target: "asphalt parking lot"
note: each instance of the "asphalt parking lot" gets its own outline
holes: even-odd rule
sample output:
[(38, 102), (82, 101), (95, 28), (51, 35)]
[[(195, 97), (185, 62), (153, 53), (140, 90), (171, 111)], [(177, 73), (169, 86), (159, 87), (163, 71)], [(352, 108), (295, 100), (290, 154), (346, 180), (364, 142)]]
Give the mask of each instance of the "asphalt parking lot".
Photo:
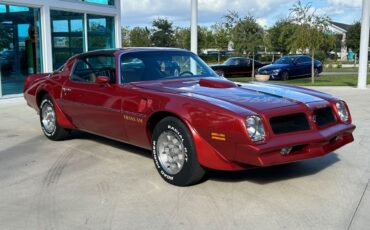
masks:
[(324, 157), (282, 166), (239, 172), (211, 172), (206, 181), (195, 186), (184, 188), (174, 187), (164, 182), (155, 169), (149, 152), (132, 146), (88, 134), (76, 132), (73, 139), (61, 142), (49, 142), (42, 134), (37, 115), (31, 108), (27, 107), (23, 98), (7, 99), (0, 100), (0, 229), (193, 229), (370, 229), (370, 147), (370, 90), (361, 90), (345, 87), (326, 87), (319, 90), (337, 95), (349, 103), (354, 122), (357, 126), (354, 142)]

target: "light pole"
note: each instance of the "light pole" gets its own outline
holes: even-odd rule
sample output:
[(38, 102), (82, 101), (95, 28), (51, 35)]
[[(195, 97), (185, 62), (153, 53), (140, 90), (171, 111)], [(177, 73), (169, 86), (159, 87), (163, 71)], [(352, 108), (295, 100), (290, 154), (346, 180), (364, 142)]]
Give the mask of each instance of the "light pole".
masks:
[(196, 54), (197, 54), (198, 48), (198, 0), (191, 0), (191, 39), (191, 51)]
[(361, 31), (360, 52), (359, 62), (358, 83), (358, 88), (361, 89), (366, 89), (367, 84), (367, 80), (368, 58), (369, 37), (370, 21), (370, 1), (368, 0), (363, 0), (362, 3), (362, 14)]

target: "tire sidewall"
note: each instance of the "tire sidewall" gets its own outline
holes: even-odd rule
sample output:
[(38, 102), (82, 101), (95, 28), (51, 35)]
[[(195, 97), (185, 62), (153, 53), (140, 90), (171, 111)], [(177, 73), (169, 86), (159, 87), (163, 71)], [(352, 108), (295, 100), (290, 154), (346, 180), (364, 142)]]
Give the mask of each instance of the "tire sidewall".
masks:
[[(160, 122), (154, 130), (153, 134), (152, 147), (152, 151), (154, 163), (157, 170), (161, 176), (164, 180), (171, 184), (182, 186), (186, 185), (190, 182), (192, 169), (194, 163), (197, 163), (194, 145), (188, 130), (185, 125), (181, 123), (178, 119), (172, 118), (166, 118)], [(157, 142), (160, 135), (165, 131), (172, 132), (177, 135), (180, 139), (184, 147), (185, 155), (185, 161), (183, 166), (181, 170), (176, 174), (172, 175), (166, 172), (162, 167), (159, 158), (157, 148)]]
[(289, 76), (288, 72), (284, 71), (282, 74), (282, 80), (284, 81), (289, 80)]
[(45, 96), (42, 100), (41, 104), (40, 105), (40, 119), (41, 127), (43, 132), (47, 137), (51, 138), (55, 136), (57, 131), (57, 120), (56, 120), (55, 121), (55, 124), (54, 129), (51, 133), (47, 132), (47, 131), (44, 127), (43, 123), (42, 122), (42, 109), (44, 105), (50, 105), (52, 108), (55, 114), (55, 118), (56, 119), (56, 113), (55, 110), (54, 104), (52, 100), (49, 96)]
[(319, 76), (319, 72), (318, 68), (314, 68), (314, 77), (318, 77)]

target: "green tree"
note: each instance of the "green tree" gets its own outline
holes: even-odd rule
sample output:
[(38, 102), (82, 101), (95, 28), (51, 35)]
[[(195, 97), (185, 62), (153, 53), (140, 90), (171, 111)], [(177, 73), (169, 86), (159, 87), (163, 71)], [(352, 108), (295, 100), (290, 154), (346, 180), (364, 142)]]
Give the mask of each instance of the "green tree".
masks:
[(207, 27), (198, 27), (198, 52), (205, 49), (213, 48), (214, 46), (214, 41), (212, 31)]
[(154, 27), (153, 32), (151, 37), (151, 41), (154, 46), (163, 47), (169, 47), (173, 46), (174, 42), (174, 32), (172, 24), (168, 19), (162, 18), (158, 18), (152, 22), (152, 26)]
[(312, 8), (311, 3), (305, 4), (307, 5), (302, 5), (301, 1), (298, 1), (290, 10), (290, 17), (293, 23), (296, 23), (298, 26), (290, 41), (291, 47), (290, 45), (291, 50), (302, 50), (309, 49), (310, 54), (312, 59), (311, 68), (311, 80), (313, 84), (315, 80), (315, 72), (314, 63), (315, 51), (320, 48), (320, 47), (327, 37), (325, 36), (328, 32), (328, 22), (330, 18), (326, 16), (317, 15), (316, 12)]
[(285, 54), (289, 53), (290, 49), (290, 41), (297, 28), (297, 25), (286, 19), (278, 21), (267, 31), (267, 35), (266, 42), (268, 44), (269, 48), (275, 51)]
[(174, 38), (174, 43), (175, 47), (182, 48), (182, 49), (186, 49), (190, 50), (190, 40), (191, 35), (190, 28), (181, 28), (179, 27), (175, 29)]
[(130, 40), (130, 46), (135, 47), (149, 47), (151, 46), (150, 35), (150, 30), (146, 27), (143, 28), (139, 27), (134, 27), (130, 32), (130, 36), (129, 34)]
[(130, 31), (128, 27), (122, 27), (121, 29), (122, 43), (122, 47), (129, 47), (130, 45)]
[(259, 47), (263, 46), (264, 36), (264, 31), (262, 27), (258, 24), (253, 16), (249, 15), (242, 19), (237, 22), (232, 31), (232, 40), (234, 43), (234, 49), (239, 53), (243, 53), (248, 51), (252, 53), (253, 60), (252, 65), (252, 80), (254, 80), (255, 71), (255, 65), (254, 61), (255, 57), (255, 54)]
[(218, 52), (218, 63), (220, 63), (220, 51), (222, 51), (224, 49), (228, 48), (229, 40), (229, 38), (226, 26), (224, 24), (220, 23), (216, 23), (211, 27), (213, 32), (214, 47), (217, 48)]
[(361, 33), (361, 23), (359, 22), (355, 22), (348, 30), (346, 36), (347, 34), (347, 47), (351, 48), (356, 52), (359, 50)]

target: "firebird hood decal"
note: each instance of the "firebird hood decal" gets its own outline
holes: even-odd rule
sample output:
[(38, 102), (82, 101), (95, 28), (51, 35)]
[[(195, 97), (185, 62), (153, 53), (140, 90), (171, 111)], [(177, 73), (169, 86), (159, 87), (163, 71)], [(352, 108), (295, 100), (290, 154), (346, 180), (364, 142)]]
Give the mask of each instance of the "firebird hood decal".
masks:
[(136, 86), (162, 92), (180, 94), (201, 98), (197, 96), (198, 94), (202, 98), (211, 98), (227, 102), (256, 112), (301, 104), (306, 104), (311, 102), (324, 101), (321, 98), (292, 90), (281, 88), (277, 85), (261, 83), (252, 83), (240, 84), (240, 86), (229, 88), (220, 88), (204, 87), (199, 85), (197, 80), (181, 80), (183, 81), (175, 80), (177, 81), (147, 82), (149, 83), (143, 82), (135, 84)]

